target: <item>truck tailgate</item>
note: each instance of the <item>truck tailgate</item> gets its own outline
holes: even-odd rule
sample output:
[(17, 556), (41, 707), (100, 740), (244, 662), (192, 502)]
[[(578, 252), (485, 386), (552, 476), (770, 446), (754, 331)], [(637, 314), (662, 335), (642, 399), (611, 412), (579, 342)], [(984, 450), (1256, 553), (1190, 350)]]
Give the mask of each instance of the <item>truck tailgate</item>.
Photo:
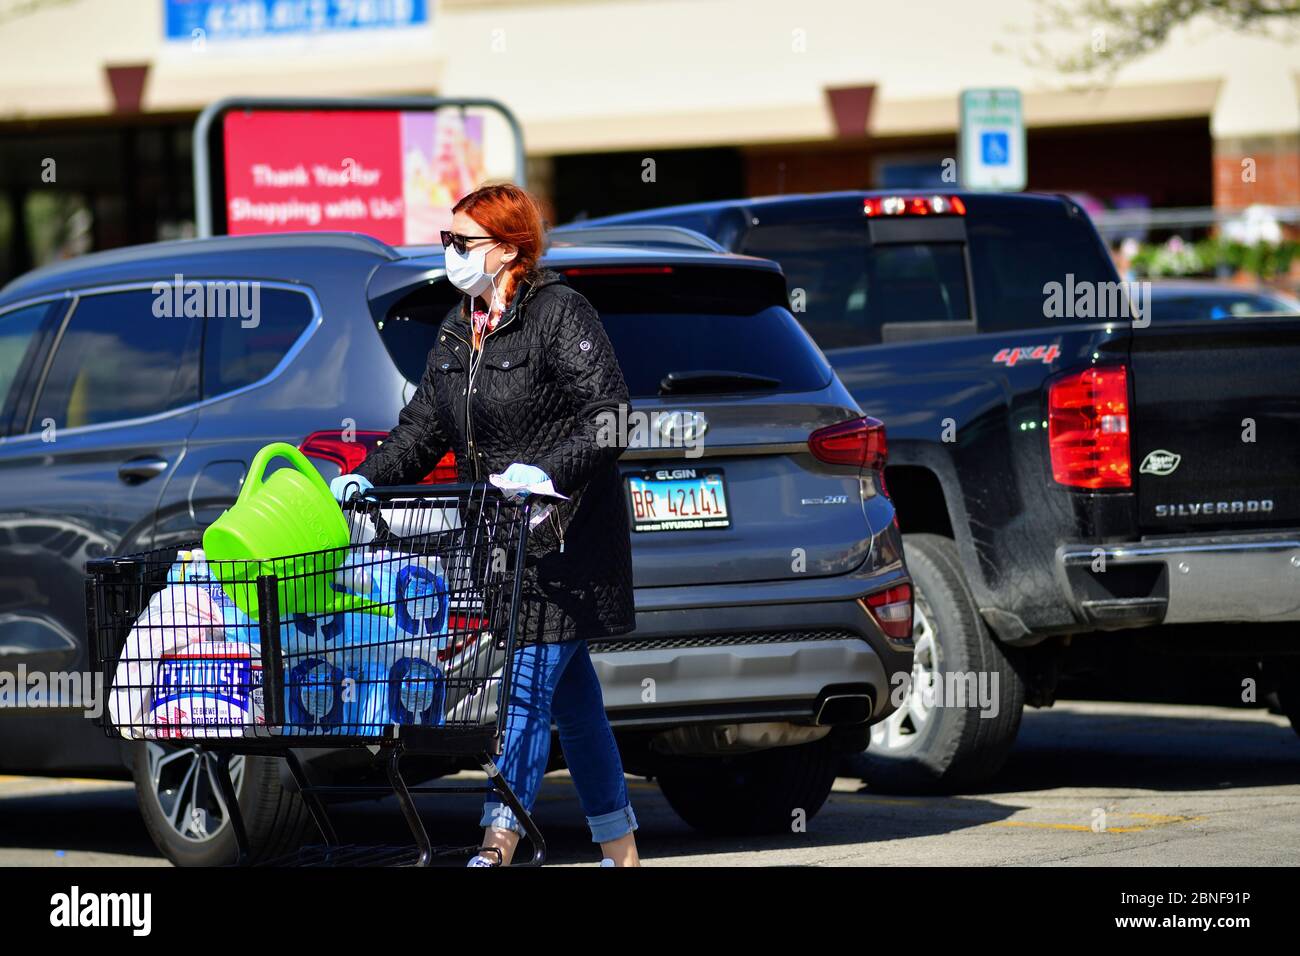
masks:
[(1300, 526), (1300, 319), (1278, 317), (1154, 325), (1133, 331), (1130, 355), (1134, 407), (1131, 419), (1131, 450), (1141, 529), (1145, 534)]

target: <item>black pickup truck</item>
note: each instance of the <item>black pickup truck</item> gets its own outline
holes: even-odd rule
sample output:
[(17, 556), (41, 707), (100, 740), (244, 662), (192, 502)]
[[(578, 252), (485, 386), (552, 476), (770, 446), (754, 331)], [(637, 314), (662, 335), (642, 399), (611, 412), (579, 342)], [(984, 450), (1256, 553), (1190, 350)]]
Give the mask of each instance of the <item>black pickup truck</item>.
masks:
[(1024, 705), (1050, 706), (1062, 677), (1081, 664), (1079, 646), (1103, 647), (1112, 671), (1131, 667), (1138, 634), (1186, 641), (1186, 654), (1209, 652), (1253, 669), (1300, 728), (1297, 622), (1300, 618), (1300, 319), (1255, 316), (1215, 322), (1168, 322), (1150, 308), (1149, 286), (1122, 284), (1089, 218), (1065, 196), (844, 192), (717, 202), (631, 213), (562, 226), (555, 232), (618, 230), (628, 242), (640, 228), (653, 243), (660, 225), (690, 230), (727, 249), (777, 260), (786, 271), (792, 308), (826, 353), (863, 410), (887, 423), (889, 439), (888, 489), (896, 505), (916, 588), (916, 662), (906, 706), (876, 728), (856, 767), (876, 788), (900, 791), (953, 791), (978, 786), (999, 770), (1014, 740)]

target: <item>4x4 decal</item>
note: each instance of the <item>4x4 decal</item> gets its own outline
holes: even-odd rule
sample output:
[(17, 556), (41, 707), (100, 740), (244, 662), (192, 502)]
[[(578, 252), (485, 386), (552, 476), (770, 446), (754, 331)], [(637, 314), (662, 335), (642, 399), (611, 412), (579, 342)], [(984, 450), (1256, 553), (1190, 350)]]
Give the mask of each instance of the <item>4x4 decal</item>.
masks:
[(993, 362), (1013, 366), (1020, 360), (1034, 360), (1049, 364), (1061, 355), (1057, 344), (1046, 346), (1042, 345), (1002, 349), (994, 356)]

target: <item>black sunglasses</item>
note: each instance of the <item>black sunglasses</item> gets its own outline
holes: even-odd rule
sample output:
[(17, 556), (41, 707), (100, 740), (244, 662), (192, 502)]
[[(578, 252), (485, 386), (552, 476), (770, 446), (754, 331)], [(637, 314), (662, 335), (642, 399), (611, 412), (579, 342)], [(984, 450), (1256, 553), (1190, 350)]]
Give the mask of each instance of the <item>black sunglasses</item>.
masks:
[(470, 241), (495, 238), (494, 237), (485, 235), (481, 236), (468, 236), (457, 234), (448, 230), (440, 231), (441, 241), (444, 248), (451, 247), (455, 248), (458, 254), (465, 255), (467, 250), (467, 243)]

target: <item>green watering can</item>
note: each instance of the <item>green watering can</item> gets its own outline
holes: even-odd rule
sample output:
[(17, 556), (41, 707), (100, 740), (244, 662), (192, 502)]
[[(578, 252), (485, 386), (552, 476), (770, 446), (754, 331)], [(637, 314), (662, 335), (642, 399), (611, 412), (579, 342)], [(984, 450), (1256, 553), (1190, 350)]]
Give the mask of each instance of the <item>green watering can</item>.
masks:
[[(307, 458), (293, 445), (279, 441), (263, 447), (254, 458), (236, 503), (209, 526), (201, 539), (212, 573), (231, 600), (254, 620), (258, 619), (257, 575), (276, 574), (281, 620), (298, 613), (316, 615), (347, 611), (361, 611), (392, 617), (392, 609), (357, 595), (334, 590), (334, 578), (346, 556), (351, 537), (348, 523), (325, 481)], [(295, 470), (281, 469), (266, 478), (266, 467), (276, 458), (288, 459)]]

